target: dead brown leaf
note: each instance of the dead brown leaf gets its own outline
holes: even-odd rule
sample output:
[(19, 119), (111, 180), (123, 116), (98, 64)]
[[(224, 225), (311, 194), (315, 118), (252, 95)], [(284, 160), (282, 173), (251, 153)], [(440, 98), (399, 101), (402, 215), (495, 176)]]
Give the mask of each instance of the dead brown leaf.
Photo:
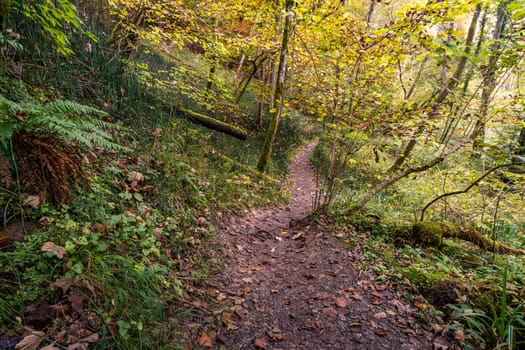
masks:
[(74, 343), (76, 344), (72, 344), (67, 347), (67, 350), (86, 350), (88, 349), (88, 345), (81, 343)]
[(83, 309), (83, 302), (88, 299), (87, 298), (84, 294), (76, 290), (72, 290), (68, 298), (69, 302), (70, 302), (72, 307), (75, 312), (80, 313)]
[(65, 252), (65, 248), (57, 245), (53, 242), (46, 242), (41, 246), (41, 251), (46, 252), (50, 252), (55, 256), (60, 259), (62, 259)]
[(322, 313), (328, 316), (335, 317), (339, 314), (338, 313), (335, 309), (331, 307), (327, 307), (322, 310)]
[(41, 348), (40, 350), (59, 350), (61, 349), (57, 347), (53, 344), (50, 344), (46, 346)]
[(343, 308), (345, 308), (347, 306), (347, 302), (346, 299), (342, 298), (337, 298), (335, 299), (335, 303), (338, 307)]
[(380, 311), (382, 312), (376, 312), (378, 313), (374, 314), (374, 318), (381, 319), (383, 319), (387, 317), (387, 316), (386, 312)]
[(462, 343), (465, 341), (465, 335), (463, 331), (461, 330), (455, 330), (454, 333), (454, 339)]
[(61, 277), (51, 284), (51, 287), (55, 288), (59, 288), (61, 289), (63, 294), (65, 294), (74, 283), (74, 280), (70, 278), (65, 277)]
[(135, 171), (132, 171), (128, 177), (129, 181), (136, 182), (141, 182), (145, 180), (145, 176), (139, 172)]
[(362, 300), (362, 296), (358, 293), (357, 292), (353, 292), (349, 295), (352, 299), (357, 300)]
[(213, 341), (210, 336), (206, 333), (203, 333), (200, 337), (198, 341), (199, 345), (204, 347), (207, 348), (212, 348), (213, 346)]
[(99, 338), (100, 338), (98, 333), (94, 333), (81, 339), (81, 342), (84, 343), (94, 343), (98, 342)]
[(447, 339), (441, 336), (434, 338), (433, 350), (448, 350), (451, 344), (450, 343)]
[(267, 349), (267, 344), (264, 340), (259, 338), (255, 338), (253, 344), (255, 348), (260, 349)]
[(36, 350), (42, 341), (45, 334), (44, 332), (35, 331), (29, 335), (24, 337), (15, 347), (16, 350)]

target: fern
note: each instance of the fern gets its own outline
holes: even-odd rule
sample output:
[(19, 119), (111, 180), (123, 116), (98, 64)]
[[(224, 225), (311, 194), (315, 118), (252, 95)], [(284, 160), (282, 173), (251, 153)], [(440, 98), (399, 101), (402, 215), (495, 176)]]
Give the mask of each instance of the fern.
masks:
[(0, 94), (0, 141), (7, 149), (7, 144), (15, 132), (19, 131), (41, 137), (52, 136), (67, 143), (76, 142), (80, 147), (90, 149), (97, 145), (108, 150), (121, 151), (129, 151), (129, 149), (113, 141), (109, 131), (125, 131), (126, 129), (118, 125), (100, 120), (93, 116), (108, 116), (106, 112), (93, 107), (66, 100), (57, 100), (43, 105), (30, 101), (19, 103), (13, 101)]

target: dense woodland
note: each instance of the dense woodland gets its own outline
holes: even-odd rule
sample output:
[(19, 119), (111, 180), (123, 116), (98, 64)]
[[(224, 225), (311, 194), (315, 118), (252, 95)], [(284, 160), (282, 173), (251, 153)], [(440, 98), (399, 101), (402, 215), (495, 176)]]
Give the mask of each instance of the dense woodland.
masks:
[(362, 246), (363, 261), (358, 269), (404, 285), (421, 302), (423, 313), (454, 341), (457, 349), (519, 349), (525, 346), (525, 6), (524, 0), (242, 0), (191, 1), (187, 0), (1, 0), (0, 16), (0, 349), (64, 349), (68, 348), (168, 349), (211, 348), (207, 338), (192, 340), (193, 347), (177, 345), (178, 319), (195, 316), (195, 290), (206, 290), (209, 278), (221, 269), (214, 223), (245, 209), (285, 203), (290, 198), (283, 186), (293, 154), (308, 142), (318, 141), (312, 161), (317, 174), (317, 188), (312, 205), (312, 220), (328, 220), (331, 230), (344, 232), (347, 247)]

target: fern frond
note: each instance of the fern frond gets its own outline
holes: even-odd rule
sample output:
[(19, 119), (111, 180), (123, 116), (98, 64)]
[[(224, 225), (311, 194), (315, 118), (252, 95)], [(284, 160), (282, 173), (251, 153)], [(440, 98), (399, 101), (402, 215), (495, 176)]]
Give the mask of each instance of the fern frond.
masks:
[(45, 105), (42, 110), (45, 113), (53, 115), (58, 114), (68, 115), (69, 114), (76, 116), (87, 115), (92, 115), (107, 116), (108, 114), (107, 112), (97, 109), (93, 107), (77, 103), (73, 101), (65, 100), (56, 100)]
[(23, 113), (26, 110), (21, 105), (11, 100), (6, 98), (1, 94), (0, 95), (0, 116), (3, 122), (3, 120), (8, 117), (12, 118), (14, 113), (15, 114)]

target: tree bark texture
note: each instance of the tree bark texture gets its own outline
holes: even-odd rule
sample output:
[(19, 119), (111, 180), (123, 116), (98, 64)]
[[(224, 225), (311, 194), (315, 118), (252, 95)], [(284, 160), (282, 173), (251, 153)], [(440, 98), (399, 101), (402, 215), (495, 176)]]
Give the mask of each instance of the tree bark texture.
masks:
[(283, 103), (287, 65), (288, 44), (292, 31), (293, 19), (293, 15), (291, 12), (294, 4), (294, 0), (286, 0), (285, 5), (285, 18), (279, 60), (277, 82), (273, 99), (275, 104), (274, 108), (270, 110), (270, 121), (262, 151), (256, 168), (261, 172), (266, 172), (271, 157), (272, 147), (274, 141), (283, 107)]

